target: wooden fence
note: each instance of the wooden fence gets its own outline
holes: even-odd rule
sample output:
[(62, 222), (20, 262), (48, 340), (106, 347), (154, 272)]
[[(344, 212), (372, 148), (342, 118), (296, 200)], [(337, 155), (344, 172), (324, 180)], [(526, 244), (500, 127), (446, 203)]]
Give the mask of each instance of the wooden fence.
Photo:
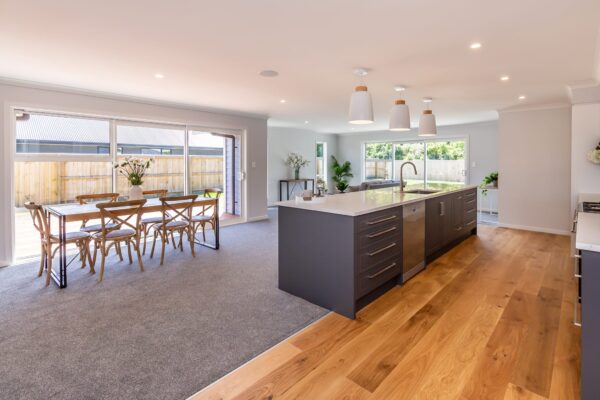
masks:
[[(427, 172), (429, 181), (458, 182), (465, 182), (465, 160), (427, 160)], [(387, 160), (366, 160), (365, 169), (365, 173), (367, 180), (372, 179), (392, 179), (392, 162)], [(423, 180), (423, 160), (417, 160), (413, 162), (417, 165), (418, 174), (414, 176), (413, 169), (405, 167), (405, 179), (410, 179)], [(395, 176), (399, 179), (400, 173), (399, 169), (403, 161), (395, 161)]]
[[(112, 178), (113, 168), (111, 162), (76, 162), (68, 161), (46, 162), (30, 161), (22, 162), (15, 162), (15, 205), (20, 208), (24, 202), (31, 201), (43, 204), (54, 204), (74, 201), (77, 195), (84, 194), (112, 192)], [(158, 189), (165, 189), (175, 193), (184, 193), (184, 161), (183, 156), (158, 156), (144, 180), (143, 188), (147, 190)], [(223, 188), (223, 158), (219, 156), (190, 156), (191, 191), (196, 193), (210, 187)], [(117, 179), (117, 192), (126, 195), (129, 191), (127, 180), (120, 175)]]

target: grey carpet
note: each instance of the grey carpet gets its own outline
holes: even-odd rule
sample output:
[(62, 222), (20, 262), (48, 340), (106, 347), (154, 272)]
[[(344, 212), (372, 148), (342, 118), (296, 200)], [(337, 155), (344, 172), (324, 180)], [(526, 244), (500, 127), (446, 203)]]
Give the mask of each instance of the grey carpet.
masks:
[(271, 220), (222, 228), (221, 250), (215, 251), (197, 246), (197, 257), (192, 258), (188, 248), (182, 253), (169, 250), (163, 267), (159, 266), (159, 258), (144, 257), (146, 271), (141, 273), (137, 265), (113, 260), (108, 266), (102, 283), (77, 265), (69, 268), (69, 287), (60, 291), (56, 286), (44, 287), (42, 278), (36, 278), (37, 263), (0, 268), (0, 399), (184, 399), (325, 314), (325, 310), (277, 289), (277, 235), (276, 212), (270, 211)]

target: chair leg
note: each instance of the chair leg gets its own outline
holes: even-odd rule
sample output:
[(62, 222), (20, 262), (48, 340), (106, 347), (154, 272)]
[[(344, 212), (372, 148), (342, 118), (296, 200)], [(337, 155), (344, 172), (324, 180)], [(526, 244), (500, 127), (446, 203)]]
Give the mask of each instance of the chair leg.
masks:
[(90, 266), (90, 270), (93, 274), (94, 270), (94, 267), (92, 261), (91, 250), (91, 246), (90, 248), (92, 241), (89, 239), (88, 239), (85, 244), (86, 248), (86, 253), (88, 261), (88, 265)]
[(195, 243), (194, 239), (193, 230), (192, 226), (189, 226), (187, 232), (189, 243), (193, 257), (195, 257)]
[(105, 243), (102, 243), (100, 249), (102, 257), (101, 260), (101, 265), (98, 282), (102, 282), (105, 266), (105, 261), (107, 250), (105, 247)]
[(129, 240), (126, 241), (127, 246), (129, 262), (130, 266), (133, 263), (131, 249), (131, 241)]
[[(151, 226), (150, 225), (146, 227), (142, 230), (144, 234), (143, 237), (144, 238), (143, 243), (143, 249), (142, 254), (145, 255), (147, 238), (148, 234), (150, 230)], [(141, 235), (140, 236), (141, 238)]]
[(46, 253), (44, 244), (42, 242), (40, 252), (40, 267), (38, 273), (38, 277), (41, 277), (43, 272), (46, 257)]
[(206, 242), (206, 237), (205, 233), (206, 225), (205, 223), (201, 223), (202, 229), (203, 241)]
[(156, 242), (158, 234), (158, 231), (155, 231), (154, 233), (154, 237), (152, 246), (150, 256), (150, 258), (153, 258), (155, 247)]
[(116, 251), (119, 257), (121, 262), (124, 260), (122, 254), (121, 247), (121, 243), (118, 241), (116, 241), (114, 242)]
[[(161, 240), (161, 256), (160, 265), (163, 265), (164, 261), (165, 249), (165, 244), (166, 246), (165, 240)], [(165, 237), (169, 234), (167, 233), (165, 233), (164, 236)]]
[(179, 236), (180, 234), (179, 243), (179, 247), (181, 252), (183, 252), (183, 232), (184, 232), (183, 230), (179, 230)]
[(79, 249), (80, 253), (80, 257), (82, 265), (81, 264), (81, 269), (83, 269), (86, 267), (87, 257), (87, 250), (86, 252), (87, 247), (85, 243), (87, 241), (79, 241), (78, 244)]
[[(171, 238), (174, 250), (175, 249), (177, 249), (177, 245), (175, 240), (174, 237), (174, 230), (173, 230), (169, 233), (171, 233)], [(168, 241), (167, 242), (168, 244)]]
[(51, 254), (52, 254), (52, 250), (51, 245), (49, 242), (47, 245), (47, 251), (48, 255), (47, 256), (48, 260), (47, 265), (48, 265), (47, 269), (47, 273), (45, 286), (48, 287), (50, 283), (52, 268), (52, 260), (53, 258)]
[(141, 272), (144, 272), (144, 267), (140, 251), (140, 240), (138, 237), (137, 242), (136, 244), (134, 241), (134, 246), (137, 254), (138, 262)]

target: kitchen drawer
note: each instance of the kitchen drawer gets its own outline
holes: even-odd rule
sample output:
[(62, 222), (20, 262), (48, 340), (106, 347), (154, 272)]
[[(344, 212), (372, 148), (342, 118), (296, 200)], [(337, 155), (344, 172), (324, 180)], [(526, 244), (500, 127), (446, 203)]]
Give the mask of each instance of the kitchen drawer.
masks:
[(357, 288), (356, 297), (359, 298), (376, 289), (383, 284), (394, 277), (399, 276), (402, 272), (402, 264), (401, 257), (399, 256), (390, 260), (386, 260), (360, 273), (357, 279)]
[(466, 212), (470, 212), (477, 209), (477, 201), (476, 197), (464, 197), (464, 202), (463, 200), (464, 207), (464, 211)]
[(364, 231), (358, 233), (358, 247), (362, 249), (370, 246), (381, 241), (387, 240), (401, 234), (402, 230), (402, 226), (401, 221), (397, 221), (392, 224), (385, 224), (376, 228), (378, 229), (371, 229)]
[(475, 198), (476, 200), (477, 191), (475, 188), (464, 192), (463, 195), (466, 200), (470, 200), (471, 198)]
[(366, 270), (384, 261), (397, 256), (401, 254), (402, 250), (402, 235), (401, 232), (385, 240), (379, 241), (359, 250), (358, 271), (361, 272)]
[(476, 226), (477, 222), (477, 215), (476, 211), (473, 212), (465, 213), (464, 218), (464, 231), (468, 231), (472, 229)]
[(392, 208), (364, 215), (357, 218), (357, 232), (375, 232), (382, 229), (382, 227), (391, 225), (402, 222), (402, 207), (396, 207)]

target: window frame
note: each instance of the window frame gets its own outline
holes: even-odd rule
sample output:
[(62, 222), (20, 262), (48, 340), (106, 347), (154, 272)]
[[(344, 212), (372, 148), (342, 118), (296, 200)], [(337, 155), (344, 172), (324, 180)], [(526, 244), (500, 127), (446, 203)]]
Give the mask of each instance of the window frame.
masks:
[(464, 155), (465, 165), (465, 185), (470, 184), (470, 173), (469, 148), (469, 135), (462, 136), (458, 135), (456, 136), (440, 136), (424, 139), (426, 138), (413, 138), (405, 140), (370, 140), (361, 142), (361, 182), (371, 182), (379, 180), (377, 179), (366, 180), (366, 146), (369, 144), (376, 144), (380, 143), (392, 145), (392, 180), (396, 181), (400, 178), (395, 176), (395, 165), (397, 160), (395, 158), (395, 147), (397, 144), (416, 143), (424, 143), (424, 185), (427, 185), (427, 143), (451, 141), (464, 141), (465, 145)]

